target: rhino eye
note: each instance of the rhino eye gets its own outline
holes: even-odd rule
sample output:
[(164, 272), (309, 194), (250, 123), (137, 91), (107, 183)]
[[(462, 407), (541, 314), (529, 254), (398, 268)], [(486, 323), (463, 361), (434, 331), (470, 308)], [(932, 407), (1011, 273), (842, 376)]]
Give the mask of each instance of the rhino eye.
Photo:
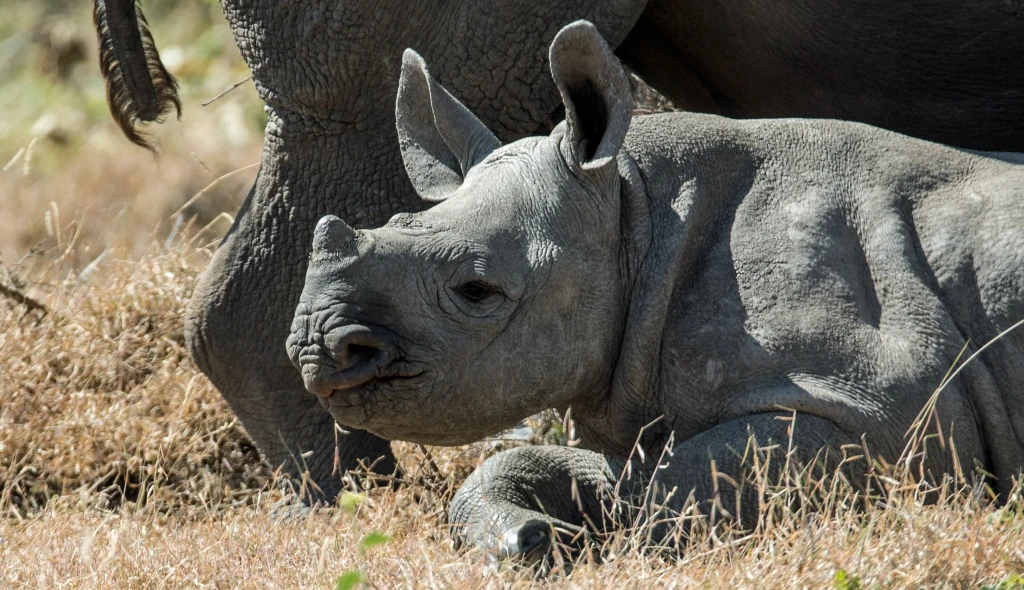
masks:
[(500, 294), (500, 288), (481, 281), (473, 281), (464, 283), (455, 288), (456, 293), (465, 299), (474, 303), (478, 303), (495, 294)]

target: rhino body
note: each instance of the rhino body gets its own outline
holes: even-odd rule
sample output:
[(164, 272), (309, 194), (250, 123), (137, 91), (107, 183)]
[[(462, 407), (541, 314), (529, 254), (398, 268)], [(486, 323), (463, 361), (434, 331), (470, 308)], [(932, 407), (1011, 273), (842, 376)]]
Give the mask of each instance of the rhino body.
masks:
[[(384, 228), (356, 231), (330, 215), (317, 224), (306, 282), (286, 348), (305, 382), (338, 421), (382, 436), (433, 444), (461, 444), (503, 429), (544, 408), (572, 409), (582, 447), (527, 447), (497, 454), (469, 478), (453, 502), (451, 517), (460, 538), (513, 553), (531, 553), (544, 544), (552, 521), (570, 529), (601, 518), (600, 492), (615, 484), (637, 439), (650, 456), (672, 440), (672, 456), (656, 476), (665, 489), (679, 489), (668, 504), (678, 509), (691, 490), (699, 502), (712, 499), (711, 459), (718, 471), (738, 477), (749, 435), (763, 444), (793, 442), (795, 460), (811, 462), (821, 449), (865, 444), (873, 456), (895, 461), (905, 446), (904, 435), (952, 366), (1024, 318), (1024, 157), (967, 152), (857, 123), (823, 120), (737, 120), (687, 113), (633, 117), (626, 75), (594, 27), (581, 22), (563, 28), (551, 47), (551, 70), (568, 118), (549, 135), (504, 144), (435, 81), (415, 52), (405, 54), (397, 107), (398, 130), (406, 168), (419, 194), (439, 204), (421, 213), (396, 215)], [(955, 444), (929, 447), (924, 469), (933, 476), (981, 465), (1003, 492), (1024, 463), (1024, 330), (1006, 333), (960, 372), (936, 398), (937, 421)], [(642, 479), (655, 477), (649, 460), (630, 469)], [(749, 521), (757, 501), (747, 501), (739, 515)], [(733, 512), (736, 495), (726, 492), (722, 507)]]
[[(296, 477), (305, 471), (328, 500), (340, 489), (340, 473), (364, 461), (387, 473), (395, 466), (388, 441), (348, 426), (339, 435), (333, 419), (305, 392), (281, 346), (300, 295), (315, 221), (329, 212), (357, 227), (378, 227), (396, 213), (423, 207), (403, 171), (392, 110), (403, 49), (413, 47), (429, 60), (433, 73), (504, 141), (547, 131), (561, 118), (558, 94), (546, 75), (547, 49), (557, 30), (581, 17), (593, 22), (632, 68), (681, 108), (739, 117), (826, 117), (859, 120), (917, 136), (974, 149), (1024, 149), (1024, 38), (1020, 0), (941, 0), (895, 3), (888, 0), (790, 0), (770, 3), (747, 0), (423, 1), (292, 2), (221, 0), (221, 7), (268, 112), (263, 157), (253, 189), (196, 289), (185, 319), (186, 344), (195, 362), (223, 394), (269, 463)], [(136, 124), (159, 119), (179, 106), (173, 79), (162, 65), (136, 0), (94, 0), (101, 61), (115, 118), (133, 141), (147, 145)]]

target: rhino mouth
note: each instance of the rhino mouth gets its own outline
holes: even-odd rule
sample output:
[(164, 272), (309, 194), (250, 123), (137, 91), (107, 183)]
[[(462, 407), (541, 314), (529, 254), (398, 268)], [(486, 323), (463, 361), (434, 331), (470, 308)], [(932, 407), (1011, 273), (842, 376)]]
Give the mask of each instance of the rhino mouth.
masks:
[(418, 380), (421, 374), (406, 376), (384, 376), (376, 377), (355, 387), (343, 389), (335, 389), (330, 395), (320, 398), (321, 405), (327, 409), (346, 409), (368, 407), (376, 395), (412, 389), (411, 383)]
[(355, 420), (394, 395), (404, 396), (423, 388), (425, 382), (429, 380), (429, 367), (420, 362), (412, 362), (399, 347), (394, 333), (378, 325), (359, 322), (347, 322), (311, 330), (301, 321), (292, 333), (287, 344), (292, 362), (299, 371), (306, 390), (316, 395), (321, 405), (333, 414), (338, 411)]
[(326, 330), (310, 333), (301, 331), (293, 332), (287, 344), (291, 351), (292, 361), (300, 372), (306, 389), (321, 398), (330, 397), (336, 391), (356, 388), (374, 379), (390, 377), (395, 374), (393, 367), (397, 351), (389, 334), (379, 327), (359, 324), (343, 324)]
[(323, 361), (322, 357), (303, 359), (302, 372), (307, 389), (314, 393), (326, 404), (329, 398), (331, 404), (358, 405), (364, 401), (367, 395), (381, 389), (407, 389), (424, 376), (426, 370), (413, 366), (409, 363), (391, 359), (389, 355), (378, 354), (376, 358), (371, 357), (367, 362), (361, 363), (355, 368), (344, 369)]

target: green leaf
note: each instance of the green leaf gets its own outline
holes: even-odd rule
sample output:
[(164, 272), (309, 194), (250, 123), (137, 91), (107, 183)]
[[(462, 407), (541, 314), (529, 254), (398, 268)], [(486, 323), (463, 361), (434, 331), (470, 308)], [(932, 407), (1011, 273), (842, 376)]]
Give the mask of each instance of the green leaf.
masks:
[(362, 494), (357, 494), (349, 492), (343, 492), (337, 501), (338, 505), (343, 509), (350, 514), (354, 514), (359, 506), (365, 498)]
[(391, 540), (389, 536), (379, 531), (372, 531), (363, 537), (359, 544), (360, 551), (364, 551), (378, 545), (386, 543)]
[(336, 590), (350, 590), (359, 584), (367, 582), (360, 572), (356, 570), (348, 570), (341, 574), (337, 579), (336, 586)]
[(1024, 577), (1016, 574), (1011, 574), (1007, 579), (995, 584), (986, 584), (981, 586), (981, 590), (1019, 590), (1024, 588)]
[(861, 590), (861, 581), (859, 575), (855, 574), (849, 574), (844, 570), (837, 570), (834, 576), (834, 587), (838, 590)]

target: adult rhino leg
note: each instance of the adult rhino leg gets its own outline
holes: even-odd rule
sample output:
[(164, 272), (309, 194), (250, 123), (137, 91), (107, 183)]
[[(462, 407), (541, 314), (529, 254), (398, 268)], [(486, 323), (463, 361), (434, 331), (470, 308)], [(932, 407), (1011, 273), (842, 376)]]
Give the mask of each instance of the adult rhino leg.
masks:
[[(232, 234), (219, 249), (196, 289), (189, 306), (186, 321), (186, 337), (193, 359), (219, 390), (271, 466), (280, 468), (299, 486), (305, 472), (314, 485), (305, 487), (304, 500), (331, 502), (341, 490), (342, 478), (346, 471), (359, 468), (361, 463), (382, 474), (391, 474), (396, 466), (389, 442), (364, 431), (345, 428), (340, 432), (335, 421), (314, 395), (306, 391), (300, 376), (283, 355), (287, 331), (278, 326), (294, 307), (290, 296), (279, 299), (256, 297), (267, 293), (256, 284), (242, 299), (226, 296), (235, 287), (244, 292), (247, 278), (234, 260), (239, 252), (248, 251), (248, 245), (235, 243), (237, 236)], [(289, 277), (289, 265), (274, 265), (267, 268), (267, 273), (280, 275), (285, 285), (301, 285), (301, 278)]]
[(323, 493), (313, 498), (331, 501), (340, 489), (343, 473), (365, 464), (378, 473), (391, 474), (395, 465), (388, 441), (359, 430), (336, 431), (334, 420), (311, 393), (305, 390), (301, 377), (287, 357), (285, 343), (304, 282), (313, 229), (319, 217), (332, 212), (361, 227), (383, 224), (394, 212), (415, 210), (422, 207), (404, 176), (381, 174), (368, 181), (361, 169), (384, 169), (396, 150), (391, 137), (354, 130), (343, 134), (315, 133), (281, 120), (275, 111), (268, 125), (261, 170), (250, 194), (193, 293), (186, 315), (186, 340), (193, 359), (224, 396), (269, 463), (298, 479), (306, 471)]
[[(493, 456), (472, 474), (454, 497), (450, 509), (450, 520), (457, 542), (475, 545), (502, 557), (520, 557), (532, 562), (544, 558), (553, 545), (553, 532), (561, 543), (582, 538), (584, 528), (600, 533), (628, 524), (665, 521), (665, 517), (681, 513), (691, 496), (704, 516), (715, 510), (717, 514), (739, 519), (741, 525), (749, 528), (755, 525), (758, 514), (757, 485), (749, 485), (746, 449), (752, 433), (763, 449), (775, 444), (767, 475), (770, 481), (777, 481), (786, 458), (792, 424), (792, 462), (807, 465), (816, 460), (828, 474), (838, 466), (840, 446), (859, 443), (829, 420), (799, 413), (794, 423), (786, 413), (762, 413), (725, 422), (674, 447), (655, 470), (658, 455), (650, 452), (642, 462), (636, 454), (624, 476), (626, 461), (583, 449), (550, 446), (518, 448)], [(679, 530), (662, 523), (648, 529), (652, 545), (663, 543)], [(730, 476), (713, 483), (712, 472)]]
[[(262, 395), (262, 403), (256, 404), (248, 403), (245, 395), (224, 396), (269, 464), (274, 467), (283, 466), (282, 472), (290, 477), (296, 490), (301, 490), (303, 501), (310, 503), (322, 502), (331, 503), (341, 491), (346, 473), (353, 470), (361, 472), (366, 469), (378, 474), (389, 475), (395, 471), (396, 462), (388, 441), (364, 431), (340, 426), (317, 401), (300, 398), (295, 390), (258, 392)], [(304, 481), (303, 474), (308, 474), (309, 481)]]

